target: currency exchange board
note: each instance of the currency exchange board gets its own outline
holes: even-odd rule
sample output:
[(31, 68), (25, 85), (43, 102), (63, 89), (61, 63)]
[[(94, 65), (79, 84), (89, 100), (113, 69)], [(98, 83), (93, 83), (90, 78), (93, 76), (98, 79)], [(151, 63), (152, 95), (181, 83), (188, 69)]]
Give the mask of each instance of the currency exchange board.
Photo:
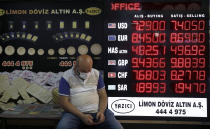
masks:
[[(146, 0), (110, 0), (74, 1), (29, 2), (1, 2), (0, 7), (0, 70), (1, 74), (10, 74), (15, 75), (21, 71), (23, 78), (33, 81), (33, 73), (45, 73), (49, 72), (56, 73), (54, 78), (58, 80), (62, 76), (62, 72), (72, 67), (77, 56), (84, 54), (88, 54), (92, 56), (94, 61), (94, 67), (102, 72), (106, 86), (108, 97), (108, 108), (120, 119), (173, 120), (200, 121), (210, 121), (209, 101), (210, 97), (209, 92), (209, 7), (209, 2), (196, 0), (189, 1), (185, 0)], [(34, 81), (41, 85), (46, 85), (40, 74), (39, 78)], [(46, 83), (57, 86), (57, 83), (52, 80)]]

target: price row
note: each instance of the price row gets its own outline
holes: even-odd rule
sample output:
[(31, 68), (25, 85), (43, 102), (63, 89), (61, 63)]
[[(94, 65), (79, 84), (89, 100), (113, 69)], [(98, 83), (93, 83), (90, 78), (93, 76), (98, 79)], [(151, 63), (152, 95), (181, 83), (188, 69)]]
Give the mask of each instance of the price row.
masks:
[[(196, 33), (192, 32), (194, 33), (170, 33), (170, 37), (169, 39), (170, 43), (205, 43), (206, 39), (206, 34), (204, 33)], [(166, 37), (167, 37), (166, 33), (132, 33), (131, 37), (131, 41), (133, 44), (150, 43), (166, 43)]]
[[(206, 62), (205, 58), (170, 58), (170, 68), (205, 68), (206, 66)], [(166, 68), (166, 58), (141, 58), (133, 57), (131, 60), (131, 67), (135, 69), (138, 68)]]
[[(205, 83), (174, 83), (176, 84), (170, 84), (172, 85), (168, 86), (168, 88), (172, 89), (174, 93), (178, 94), (191, 93), (198, 93), (202, 94), (206, 93), (206, 89), (207, 87)], [(137, 82), (139, 83), (135, 83), (135, 87), (136, 93), (166, 93), (167, 88), (166, 83), (150, 82)]]
[[(206, 71), (204, 70), (170, 70), (170, 80), (181, 81), (187, 81), (191, 80), (198, 81), (205, 81), (206, 79)], [(166, 70), (132, 70), (132, 75), (134, 80), (142, 81), (143, 80), (148, 80), (146, 81), (155, 80), (167, 80), (166, 77), (167, 77), (166, 74), (167, 73)]]
[[(206, 46), (202, 45), (171, 45), (170, 48), (170, 52), (171, 56), (202, 56), (206, 54)], [(165, 56), (166, 54), (166, 46), (164, 45), (132, 45), (132, 53), (133, 55), (146, 56)]]
[[(171, 20), (170, 23), (170, 29), (173, 30), (177, 31), (181, 30), (188, 31), (200, 31), (205, 30), (205, 21), (203, 20), (184, 20), (180, 21), (176, 20)], [(165, 31), (166, 29), (166, 21), (160, 20), (161, 21), (155, 20), (143, 20), (137, 21), (139, 20), (134, 20), (133, 22), (132, 20), (133, 29), (136, 31)]]

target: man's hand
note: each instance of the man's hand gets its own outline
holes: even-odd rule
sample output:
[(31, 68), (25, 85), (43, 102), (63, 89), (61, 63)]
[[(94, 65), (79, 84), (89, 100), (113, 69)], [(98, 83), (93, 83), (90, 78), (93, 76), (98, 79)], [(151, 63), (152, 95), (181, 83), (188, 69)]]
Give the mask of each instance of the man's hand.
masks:
[(104, 113), (100, 112), (98, 112), (96, 116), (96, 117), (98, 120), (99, 121), (94, 124), (100, 124), (104, 122), (105, 120), (105, 118)]
[(83, 124), (90, 125), (94, 125), (95, 123), (93, 121), (93, 117), (89, 114), (84, 114), (81, 118), (81, 120), (85, 123)]

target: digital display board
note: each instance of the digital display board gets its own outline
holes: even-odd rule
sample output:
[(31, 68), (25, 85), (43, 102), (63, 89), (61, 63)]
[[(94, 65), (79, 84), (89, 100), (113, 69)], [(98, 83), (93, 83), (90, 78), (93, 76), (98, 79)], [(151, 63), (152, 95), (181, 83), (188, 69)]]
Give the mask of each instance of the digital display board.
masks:
[[(210, 97), (209, 92), (209, 6), (209, 1), (191, 0), (130, 0), (82, 1), (72, 1), (30, 2), (23, 1), (19, 2), (0, 2), (0, 82), (7, 74), (10, 81), (12, 81), (19, 77), (44, 87), (52, 86), (57, 87), (62, 72), (72, 67), (77, 56), (84, 54), (88, 54), (93, 57), (94, 67), (102, 72), (104, 79), (108, 96), (108, 107), (115, 115), (118, 119), (133, 120), (169, 120), (200, 121), (210, 121), (209, 101)], [(0, 102), (7, 102), (5, 98), (1, 97)]]
[(209, 104), (208, 102), (209, 72), (209, 39), (208, 28), (209, 24), (208, 19), (208, 1), (155, 1), (131, 0), (127, 1), (119, 0), (109, 0), (107, 4), (106, 32), (108, 44), (107, 53), (109, 54), (107, 62), (108, 68), (107, 78), (105, 82), (110, 82), (107, 87), (109, 96), (108, 106), (119, 118), (128, 119), (177, 120), (209, 120), (208, 116), (209, 112), (207, 109)]

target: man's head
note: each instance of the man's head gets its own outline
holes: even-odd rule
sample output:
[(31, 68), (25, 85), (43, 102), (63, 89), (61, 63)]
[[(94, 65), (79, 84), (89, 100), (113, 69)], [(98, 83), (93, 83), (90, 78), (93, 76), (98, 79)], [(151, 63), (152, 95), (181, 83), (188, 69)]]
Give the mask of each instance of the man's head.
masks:
[(87, 79), (89, 75), (89, 74), (91, 71), (93, 65), (93, 61), (91, 57), (88, 55), (81, 55), (77, 58), (76, 63), (74, 67), (74, 70), (79, 76), (80, 77), (83, 79)]

